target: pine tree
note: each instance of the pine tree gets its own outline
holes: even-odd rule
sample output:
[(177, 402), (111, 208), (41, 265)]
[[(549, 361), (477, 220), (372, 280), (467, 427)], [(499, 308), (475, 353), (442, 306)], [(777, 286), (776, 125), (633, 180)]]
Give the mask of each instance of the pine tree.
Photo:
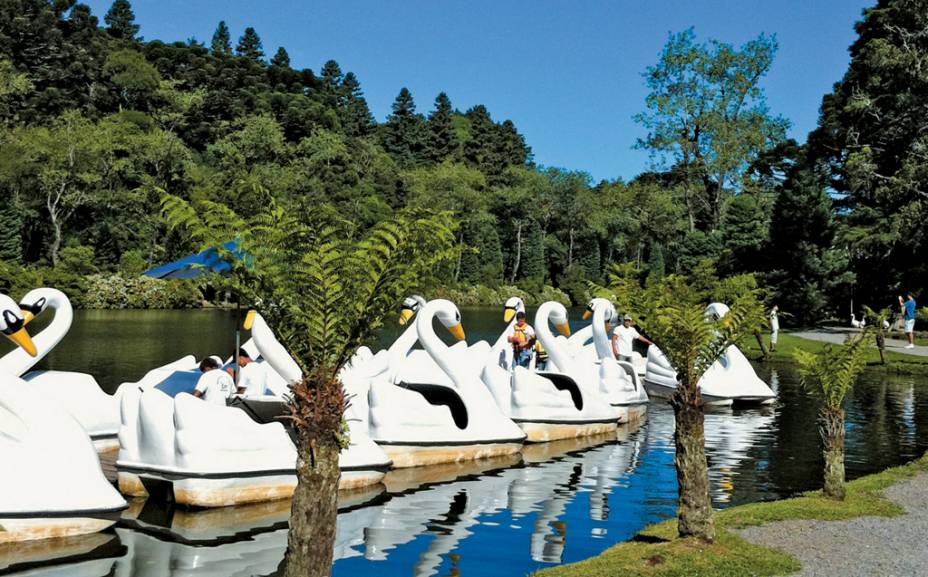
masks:
[(222, 56), (232, 56), (231, 38), (229, 29), (225, 22), (226, 21), (220, 21), (213, 35), (211, 43), (211, 50), (213, 55)]
[(660, 243), (652, 242), (649, 250), (648, 271), (648, 277), (649, 281), (654, 281), (659, 280), (665, 276), (665, 263), (663, 249)]
[(247, 27), (244, 32), (243, 36), (239, 40), (236, 49), (236, 55), (247, 58), (256, 62), (261, 62), (264, 57), (262, 43), (257, 33), (253, 27)]
[(369, 134), (375, 123), (356, 76), (352, 72), (348, 72), (345, 76), (341, 87), (344, 103), (340, 111), (340, 117), (343, 130), (348, 136), (359, 137)]
[(498, 145), (500, 148), (500, 153), (501, 161), (507, 165), (513, 165), (520, 166), (528, 164), (531, 159), (531, 149), (526, 145), (524, 137), (518, 132), (514, 124), (511, 120), (505, 120), (498, 128), (499, 133), (498, 138)]
[(320, 72), (320, 91), (322, 95), (323, 103), (327, 106), (334, 109), (339, 109), (344, 103), (344, 96), (343, 89), (344, 75), (338, 63), (334, 60), (329, 60), (324, 65)]
[(766, 284), (774, 289), (777, 303), (781, 309), (792, 314), (800, 325), (818, 322), (827, 303), (827, 295), (833, 287), (849, 280), (843, 267), (847, 264), (839, 260), (831, 248), (835, 233), (831, 199), (809, 170), (799, 169), (790, 176), (775, 201), (770, 226), (770, 238), (763, 261), (767, 267)]
[(104, 18), (107, 28), (107, 32), (113, 37), (126, 40), (133, 40), (141, 28), (134, 22), (135, 16), (130, 3), (128, 0), (114, 0), (114, 1)]
[(271, 60), (270, 64), (274, 67), (283, 68), (290, 68), (290, 59), (289, 55), (284, 47), (279, 47), (277, 51)]
[(442, 92), (436, 98), (434, 111), (430, 114), (427, 125), (428, 134), (426, 154), (429, 160), (436, 163), (440, 162), (456, 153), (459, 145), (453, 121), (453, 111), (451, 103), (446, 93)]
[[(20, 263), (22, 259), (22, 230), (23, 224), (20, 210), (15, 210), (5, 209), (0, 212), (0, 261)], [(8, 204), (6, 208), (12, 208)]]
[(392, 114), (387, 118), (382, 135), (382, 144), (384, 148), (401, 167), (413, 167), (420, 161), (424, 150), (424, 135), (425, 121), (423, 117), (416, 113), (416, 107), (412, 96), (409, 90), (403, 86), (392, 106)]
[(533, 220), (528, 223), (523, 233), (525, 237), (522, 248), (521, 262), (518, 274), (518, 278), (528, 280), (539, 285), (544, 282), (545, 272), (544, 246), (542, 230), (538, 223)]
[(471, 122), (470, 137), (464, 144), (464, 158), (467, 163), (477, 168), (487, 176), (489, 183), (496, 184), (500, 182), (503, 171), (508, 164), (502, 154), (500, 139), (501, 131), (491, 118), (485, 106), (477, 105), (467, 112), (467, 116)]

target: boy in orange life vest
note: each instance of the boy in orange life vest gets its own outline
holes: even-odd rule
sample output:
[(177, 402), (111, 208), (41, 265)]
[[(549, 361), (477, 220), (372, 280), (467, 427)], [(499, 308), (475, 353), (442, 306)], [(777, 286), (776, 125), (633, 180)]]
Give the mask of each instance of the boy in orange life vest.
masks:
[(512, 344), (514, 353), (514, 365), (518, 365), (523, 367), (528, 368), (533, 354), (533, 348), (536, 341), (536, 336), (532, 327), (525, 322), (525, 312), (518, 312), (516, 318), (516, 323), (513, 328), (513, 333), (508, 340)]

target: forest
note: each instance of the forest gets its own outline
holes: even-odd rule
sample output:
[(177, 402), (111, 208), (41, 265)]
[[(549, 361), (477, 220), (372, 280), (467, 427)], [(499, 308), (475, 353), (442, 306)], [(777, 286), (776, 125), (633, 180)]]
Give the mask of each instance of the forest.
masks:
[(642, 77), (650, 93), (638, 111), (628, 111), (647, 133), (636, 145), (652, 154), (652, 169), (629, 180), (594, 180), (581, 170), (535, 164), (530, 145), (514, 124), (478, 104), (462, 112), (445, 92), (413, 96), (399, 77), (391, 114), (381, 123), (370, 113), (359, 78), (322, 54), (318, 70), (293, 68), (285, 47), (264, 47), (256, 29), (234, 31), (219, 21), (210, 42), (143, 40), (128, 0), (116, 0), (102, 19), (74, 0), (0, 0), (0, 291), (13, 293), (45, 283), (66, 290), (84, 307), (196, 307), (202, 298), (199, 287), (145, 282), (140, 272), (201, 248), (168, 227), (160, 205), (163, 195), (221, 203), (241, 215), (268, 204), (332, 206), (360, 232), (402, 209), (420, 207), (449, 211), (454, 216), (458, 258), (441, 277), (443, 289), (480, 290), (490, 300), (498, 287), (514, 286), (532, 296), (560, 291), (583, 303), (591, 287), (619, 269), (642, 280), (709, 269), (722, 277), (752, 272), (793, 324), (812, 324), (831, 316), (847, 318), (850, 302), (882, 309), (902, 291), (920, 292), (928, 277), (925, 261), (928, 127), (928, 1), (879, 0), (859, 21), (847, 73), (822, 100), (819, 125), (802, 144), (786, 137), (790, 122), (767, 107), (762, 81), (776, 59), (777, 39), (764, 34), (740, 46), (700, 39), (692, 29), (673, 34)]

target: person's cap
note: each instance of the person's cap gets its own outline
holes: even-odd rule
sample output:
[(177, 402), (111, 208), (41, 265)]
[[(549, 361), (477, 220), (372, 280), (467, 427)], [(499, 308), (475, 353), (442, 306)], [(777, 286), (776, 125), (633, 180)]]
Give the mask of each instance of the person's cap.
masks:
[(626, 314), (623, 319), (625, 321), (629, 321), (633, 320), (631, 316), (627, 314)]

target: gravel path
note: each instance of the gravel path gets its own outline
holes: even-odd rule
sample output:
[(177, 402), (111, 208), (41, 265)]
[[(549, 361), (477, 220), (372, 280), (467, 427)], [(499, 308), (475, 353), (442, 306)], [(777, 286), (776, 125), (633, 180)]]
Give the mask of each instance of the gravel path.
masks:
[[(834, 327), (811, 330), (783, 333), (806, 339), (832, 343), (843, 344), (848, 333), (858, 332), (857, 329), (841, 327)], [(902, 339), (890, 338), (886, 338), (886, 350), (906, 354), (918, 356), (928, 356), (928, 346), (921, 346), (917, 345), (912, 349), (905, 349), (906, 341)]]
[(894, 518), (864, 517), (843, 521), (785, 521), (736, 531), (744, 538), (753, 543), (784, 551), (800, 560), (803, 568), (797, 577), (888, 577), (928, 576), (928, 478), (928, 474), (923, 474), (897, 484), (885, 490), (885, 496), (908, 511), (906, 515)]

